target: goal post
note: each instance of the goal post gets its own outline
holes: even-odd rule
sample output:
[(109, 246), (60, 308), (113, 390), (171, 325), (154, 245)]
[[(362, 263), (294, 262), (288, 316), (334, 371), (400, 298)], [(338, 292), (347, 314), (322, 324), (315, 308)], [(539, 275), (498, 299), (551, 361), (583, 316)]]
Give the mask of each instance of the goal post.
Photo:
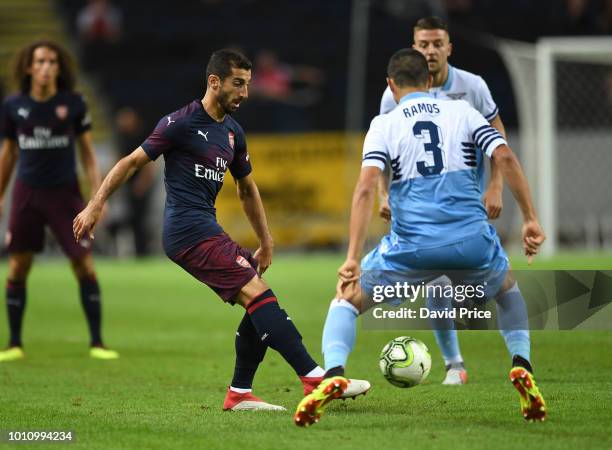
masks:
[(535, 45), (498, 39), (497, 47), (510, 73), (518, 108), (521, 155), (527, 175), (533, 190), (541, 222), (548, 238), (542, 249), (543, 255), (553, 255), (561, 247), (578, 247), (584, 249), (599, 249), (612, 243), (612, 145), (612, 37), (560, 37), (540, 39)]

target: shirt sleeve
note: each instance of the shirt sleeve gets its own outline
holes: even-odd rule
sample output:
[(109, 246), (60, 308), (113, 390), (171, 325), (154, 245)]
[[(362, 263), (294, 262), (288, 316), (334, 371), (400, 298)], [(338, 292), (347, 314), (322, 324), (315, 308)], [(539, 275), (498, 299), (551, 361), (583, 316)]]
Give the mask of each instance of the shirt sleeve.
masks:
[(91, 118), (85, 101), (82, 96), (79, 95), (77, 105), (77, 112), (75, 116), (74, 123), (75, 135), (80, 135), (87, 131), (91, 130)]
[(16, 140), (17, 133), (16, 129), (16, 125), (10, 114), (10, 106), (7, 100), (2, 105), (0, 112), (0, 138), (10, 138), (8, 139)]
[(153, 131), (141, 145), (147, 155), (151, 160), (155, 161), (160, 155), (171, 152), (176, 146), (177, 141), (176, 136), (180, 127), (181, 121), (170, 114), (161, 118)]
[(240, 128), (235, 136), (235, 152), (233, 160), (229, 167), (230, 173), (232, 174), (233, 178), (237, 180), (243, 178), (252, 172), (252, 168), (249, 155), (247, 149), (245, 133)]
[(496, 104), (493, 99), (490, 91), (486, 82), (480, 77), (478, 77), (478, 82), (476, 86), (476, 100), (474, 105), (479, 112), (483, 115), (488, 122), (490, 122), (499, 114), (499, 110)]
[(491, 158), (495, 149), (501, 145), (507, 145), (506, 141), (500, 133), (495, 128), (491, 127), (489, 123), (482, 114), (473, 108), (469, 107), (467, 116), (468, 124), (468, 132), (474, 144), (479, 148), (490, 158)]
[(372, 122), (364, 140), (363, 151), (362, 167), (377, 167), (384, 172), (389, 156), (385, 142), (380, 121), (381, 116), (377, 116)]
[(397, 104), (389, 87), (387, 87), (382, 96), (380, 106), (380, 114), (385, 114), (389, 112), (395, 108)]

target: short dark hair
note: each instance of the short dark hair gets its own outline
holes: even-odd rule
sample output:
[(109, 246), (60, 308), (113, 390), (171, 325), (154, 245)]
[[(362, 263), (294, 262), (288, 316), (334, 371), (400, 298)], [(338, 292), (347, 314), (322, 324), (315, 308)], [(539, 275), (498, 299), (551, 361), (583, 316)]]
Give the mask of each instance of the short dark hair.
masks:
[(429, 71), (426, 58), (417, 50), (410, 48), (404, 48), (393, 54), (388, 63), (387, 72), (388, 77), (391, 78), (398, 87), (420, 87), (426, 85), (429, 77)]
[(73, 60), (69, 53), (60, 45), (53, 40), (41, 40), (35, 41), (24, 47), (19, 51), (15, 59), (14, 68), (14, 77), (19, 89), (23, 93), (28, 93), (31, 88), (31, 75), (27, 72), (33, 62), (33, 57), (35, 50), (42, 47), (47, 48), (56, 53), (58, 60), (59, 72), (57, 80), (57, 90), (73, 91), (76, 81), (75, 70)]
[(223, 80), (232, 73), (232, 68), (251, 70), (252, 64), (250, 60), (240, 51), (235, 49), (225, 48), (214, 52), (210, 58), (206, 68), (206, 81), (211, 74), (218, 75), (221, 80)]
[(425, 17), (418, 20), (414, 27), (414, 32), (421, 30), (435, 30), (440, 29), (446, 31), (448, 34), (448, 26), (447, 22), (440, 18), (435, 16), (431, 16), (429, 17)]

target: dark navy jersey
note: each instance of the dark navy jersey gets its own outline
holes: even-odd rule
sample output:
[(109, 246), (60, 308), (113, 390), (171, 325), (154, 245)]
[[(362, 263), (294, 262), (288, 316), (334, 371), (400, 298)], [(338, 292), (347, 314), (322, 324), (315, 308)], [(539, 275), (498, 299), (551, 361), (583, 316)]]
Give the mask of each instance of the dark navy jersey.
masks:
[(2, 136), (16, 141), (19, 149), (17, 175), (18, 179), (33, 187), (47, 187), (71, 184), (77, 181), (75, 146), (75, 138), (91, 128), (87, 107), (81, 95), (67, 91), (59, 91), (56, 95), (44, 102), (37, 101), (26, 94), (19, 94), (7, 98), (3, 104), (0, 123), (2, 128)]
[(141, 146), (153, 161), (163, 154), (165, 162), (165, 176), (166, 200), (164, 218), (163, 243), (166, 254), (171, 258), (209, 237), (224, 232), (216, 219), (215, 200), (222, 186), (228, 168), (235, 180), (242, 178), (252, 172), (246, 145), (244, 132), (238, 123), (227, 114), (220, 124), (208, 115), (199, 99), (194, 101), (182, 108), (162, 118), (151, 135), (146, 140)]

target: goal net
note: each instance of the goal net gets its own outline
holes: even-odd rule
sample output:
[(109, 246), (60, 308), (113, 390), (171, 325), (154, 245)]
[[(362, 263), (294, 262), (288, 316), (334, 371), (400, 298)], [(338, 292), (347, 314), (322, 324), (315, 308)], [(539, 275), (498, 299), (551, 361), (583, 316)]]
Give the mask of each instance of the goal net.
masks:
[(612, 37), (541, 38), (535, 45), (503, 40), (497, 41), (497, 47), (510, 73), (518, 107), (520, 153), (536, 202), (541, 222), (548, 238), (542, 253), (553, 254), (560, 248), (600, 249), (612, 247)]

